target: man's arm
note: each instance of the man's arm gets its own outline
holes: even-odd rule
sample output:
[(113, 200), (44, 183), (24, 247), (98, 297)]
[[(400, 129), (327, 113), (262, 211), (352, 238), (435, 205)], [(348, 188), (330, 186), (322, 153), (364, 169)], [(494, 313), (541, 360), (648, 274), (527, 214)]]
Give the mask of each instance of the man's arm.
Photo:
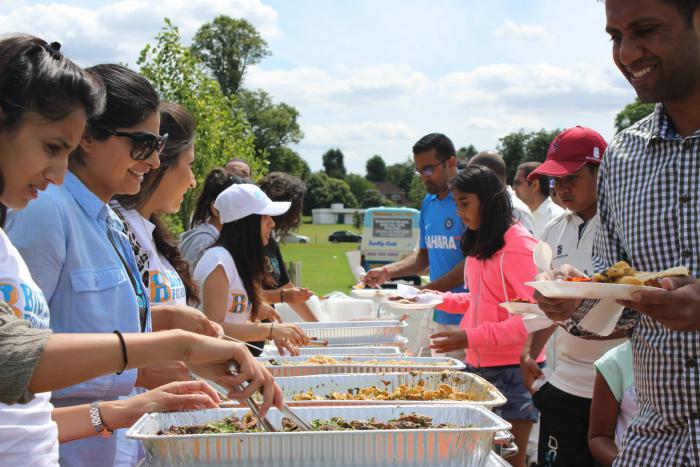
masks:
[(370, 270), (363, 278), (363, 282), (373, 287), (381, 286), (385, 282), (395, 277), (401, 277), (420, 273), (428, 267), (428, 253), (426, 249), (419, 248), (408, 255), (402, 260)]
[(422, 288), (439, 291), (449, 291), (457, 287), (466, 286), (465, 281), (464, 269), (465, 267), (465, 260), (462, 260), (448, 272), (436, 280), (431, 282), (423, 287)]

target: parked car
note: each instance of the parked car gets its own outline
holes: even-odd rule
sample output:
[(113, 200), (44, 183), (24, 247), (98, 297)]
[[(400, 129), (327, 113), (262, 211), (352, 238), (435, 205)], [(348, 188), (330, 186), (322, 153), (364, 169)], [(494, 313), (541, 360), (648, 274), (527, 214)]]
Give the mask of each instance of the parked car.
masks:
[(289, 232), (282, 240), (283, 243), (309, 243), (310, 239), (306, 236), (291, 232)]
[(358, 242), (358, 243), (362, 241), (362, 236), (349, 231), (336, 231), (329, 235), (328, 240), (333, 243), (342, 242)]

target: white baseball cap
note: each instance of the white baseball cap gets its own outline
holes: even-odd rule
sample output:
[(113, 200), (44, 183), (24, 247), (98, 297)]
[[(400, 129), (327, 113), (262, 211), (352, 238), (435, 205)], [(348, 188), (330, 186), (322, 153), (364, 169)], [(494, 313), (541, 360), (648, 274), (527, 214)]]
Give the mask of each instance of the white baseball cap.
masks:
[(288, 211), (291, 205), (290, 201), (278, 202), (273, 202), (258, 186), (248, 183), (243, 184), (235, 184), (229, 187), (219, 194), (214, 203), (214, 207), (218, 210), (222, 224), (238, 220), (253, 214), (275, 216), (280, 215)]

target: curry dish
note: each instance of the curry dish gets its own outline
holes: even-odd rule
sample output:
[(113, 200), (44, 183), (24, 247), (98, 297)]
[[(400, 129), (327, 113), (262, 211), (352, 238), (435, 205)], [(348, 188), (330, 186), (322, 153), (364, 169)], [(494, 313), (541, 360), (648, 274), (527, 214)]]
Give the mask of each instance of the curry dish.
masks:
[(673, 268), (657, 273), (635, 271), (626, 261), (621, 261), (608, 268), (605, 272), (593, 274), (592, 282), (646, 286), (661, 287), (660, 280), (666, 277), (679, 277), (688, 276), (689, 272), (687, 268), (683, 266)]

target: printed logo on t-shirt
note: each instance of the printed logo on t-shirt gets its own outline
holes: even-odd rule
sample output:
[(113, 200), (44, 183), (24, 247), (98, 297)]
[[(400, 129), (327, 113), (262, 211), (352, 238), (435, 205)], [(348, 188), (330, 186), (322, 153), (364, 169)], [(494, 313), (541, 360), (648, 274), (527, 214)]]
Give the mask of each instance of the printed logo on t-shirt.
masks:
[(170, 271), (163, 272), (155, 270), (149, 272), (149, 290), (151, 303), (165, 303), (177, 300), (182, 300), (186, 299), (186, 293), (184, 285), (181, 278), (176, 272)]
[(232, 303), (231, 308), (228, 312), (235, 314), (240, 314), (248, 312), (251, 305), (248, 300), (247, 294), (234, 291), (232, 293)]
[(445, 220), (444, 225), (445, 229), (449, 230), (450, 229), (454, 226), (454, 221), (451, 217), (447, 217)]
[(40, 289), (31, 287), (26, 284), (17, 282), (13, 280), (4, 279), (0, 281), (0, 298), (10, 306), (17, 317), (28, 321), (36, 328), (49, 328), (49, 310), (44, 295)]
[(454, 236), (438, 235), (427, 235), (425, 238), (425, 242), (428, 249), (457, 249), (457, 243)]

